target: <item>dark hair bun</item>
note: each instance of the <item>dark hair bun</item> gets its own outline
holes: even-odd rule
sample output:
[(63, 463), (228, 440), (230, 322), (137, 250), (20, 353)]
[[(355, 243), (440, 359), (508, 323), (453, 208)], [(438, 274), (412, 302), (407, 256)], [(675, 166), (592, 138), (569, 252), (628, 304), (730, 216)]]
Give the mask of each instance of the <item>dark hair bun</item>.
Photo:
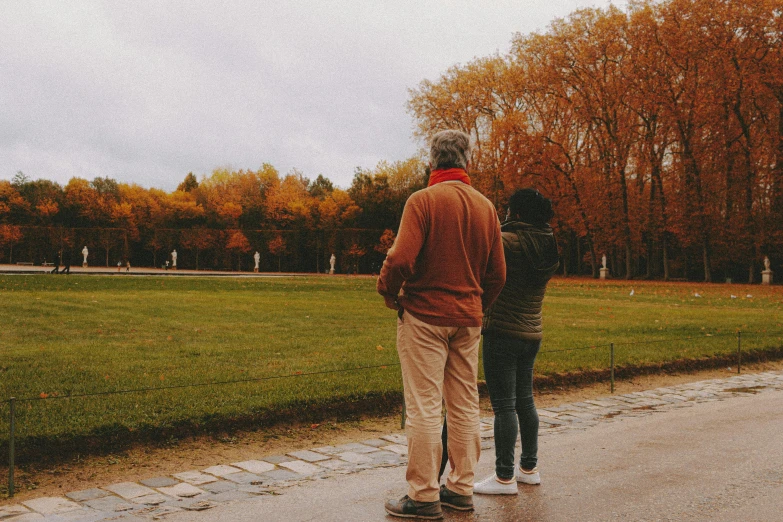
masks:
[(524, 188), (516, 191), (509, 199), (509, 207), (512, 217), (517, 218), (524, 222), (537, 225), (546, 224), (554, 217), (554, 213), (551, 200), (545, 197), (537, 190), (533, 188)]

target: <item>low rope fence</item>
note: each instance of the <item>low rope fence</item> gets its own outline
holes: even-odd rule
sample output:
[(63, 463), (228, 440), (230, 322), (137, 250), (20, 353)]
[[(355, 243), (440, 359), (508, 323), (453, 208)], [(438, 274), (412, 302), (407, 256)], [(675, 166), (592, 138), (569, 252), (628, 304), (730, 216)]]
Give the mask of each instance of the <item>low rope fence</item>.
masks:
[[(18, 404), (67, 399), (74, 399), (125, 394), (158, 392), (177, 389), (220, 386), (253, 383), (277, 380), (302, 378), (323, 375), (356, 372), (400, 366), (400, 361), (383, 364), (309, 372), (295, 372), (290, 374), (209, 382), (118, 390), (90, 393), (62, 395), (51, 395), (31, 397), (11, 397), (6, 400), (9, 407), (8, 476), (8, 494), (9, 498), (14, 496), (16, 416), (16, 408)], [(761, 337), (780, 337), (783, 332), (738, 332), (714, 333), (641, 341), (599, 344), (587, 346), (548, 350), (541, 350), (538, 355), (604, 349), (609, 348), (610, 392), (615, 393), (616, 348), (622, 346), (631, 346), (678, 342), (698, 339), (736, 337), (736, 350), (737, 374), (741, 374), (742, 362), (742, 342), (743, 336), (755, 335)], [(403, 401), (400, 427), (404, 429), (406, 413), (404, 399)]]

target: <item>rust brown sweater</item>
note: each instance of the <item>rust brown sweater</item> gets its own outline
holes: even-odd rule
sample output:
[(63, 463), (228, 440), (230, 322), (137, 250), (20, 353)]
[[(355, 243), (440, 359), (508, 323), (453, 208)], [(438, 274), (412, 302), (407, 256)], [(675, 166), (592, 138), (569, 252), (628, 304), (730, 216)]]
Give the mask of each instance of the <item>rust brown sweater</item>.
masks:
[(472, 187), (459, 181), (446, 181), (414, 193), (406, 203), (397, 237), (384, 262), (377, 284), (377, 291), (386, 298), (388, 305), (396, 300), (399, 306), (426, 323), (437, 326), (481, 326), (483, 313), (498, 296), (504, 285), (506, 270), (499, 221), (493, 204)]

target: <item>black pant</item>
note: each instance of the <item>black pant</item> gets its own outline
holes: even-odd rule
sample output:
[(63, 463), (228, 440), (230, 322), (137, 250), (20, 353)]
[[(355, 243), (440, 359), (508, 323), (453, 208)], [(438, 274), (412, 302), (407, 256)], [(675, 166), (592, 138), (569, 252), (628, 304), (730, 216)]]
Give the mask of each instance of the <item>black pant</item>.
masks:
[(527, 470), (535, 469), (537, 461), (539, 418), (534, 404), (532, 383), (534, 363), (541, 344), (541, 340), (530, 340), (485, 336), (483, 346), (484, 371), (488, 390), (495, 416), (494, 429), (496, 460), (496, 475), (502, 479), (514, 479), (514, 452), (518, 428), (522, 446), (520, 466)]

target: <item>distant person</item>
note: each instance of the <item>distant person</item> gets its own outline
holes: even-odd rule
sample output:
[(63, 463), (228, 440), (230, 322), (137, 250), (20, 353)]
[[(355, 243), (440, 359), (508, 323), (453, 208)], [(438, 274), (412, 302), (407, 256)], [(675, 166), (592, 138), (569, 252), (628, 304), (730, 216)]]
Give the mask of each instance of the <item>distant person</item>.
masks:
[(169, 266), (169, 262), (167, 259), (165, 262), (165, 270), (168, 270)]
[(130, 264), (129, 258), (126, 262), (126, 273), (130, 272), (131, 266), (131, 262)]
[[(494, 428), (496, 464), (494, 474), (475, 484), (474, 492), (478, 494), (517, 494), (517, 482), (528, 484), (541, 484), (537, 461), (539, 420), (533, 397), (533, 366), (543, 338), (542, 319), (542, 303), (548, 281), (559, 267), (558, 247), (552, 229), (548, 223), (554, 215), (551, 201), (534, 189), (521, 189), (511, 196), (506, 220), (501, 227), (507, 271), (506, 283), (500, 295), (484, 318), (483, 362), (486, 382), (495, 416)], [(514, 464), (518, 425), (521, 439), (521, 454), (518, 467)]]
[(60, 274), (70, 274), (70, 270), (72, 261), (72, 253), (70, 248), (65, 248), (62, 253), (62, 259), (64, 267)]
[(54, 268), (49, 272), (52, 274), (58, 274), (59, 272), (60, 263), (60, 259), (62, 251), (54, 252), (53, 259)]
[[(431, 140), (430, 161), (432, 170), (428, 187), (413, 194), (406, 202), (397, 237), (381, 268), (377, 288), (388, 307), (397, 311), (397, 348), (401, 365), (407, 416), (406, 428), (409, 459), (407, 469), (408, 494), (400, 499), (388, 501), (385, 506), (387, 513), (397, 517), (442, 518), (441, 505), (460, 510), (473, 510), (474, 468), (480, 454), (480, 416), (477, 383), (478, 351), (483, 313), (501, 292), (505, 278), (505, 268), (498, 215), (492, 203), (471, 186), (468, 174), (469, 136), (459, 131), (448, 130), (437, 133)], [(442, 404), (445, 399), (448, 421), (448, 453), (453, 466), (444, 485), (439, 488), (438, 479), (442, 448), (441, 435)]]

